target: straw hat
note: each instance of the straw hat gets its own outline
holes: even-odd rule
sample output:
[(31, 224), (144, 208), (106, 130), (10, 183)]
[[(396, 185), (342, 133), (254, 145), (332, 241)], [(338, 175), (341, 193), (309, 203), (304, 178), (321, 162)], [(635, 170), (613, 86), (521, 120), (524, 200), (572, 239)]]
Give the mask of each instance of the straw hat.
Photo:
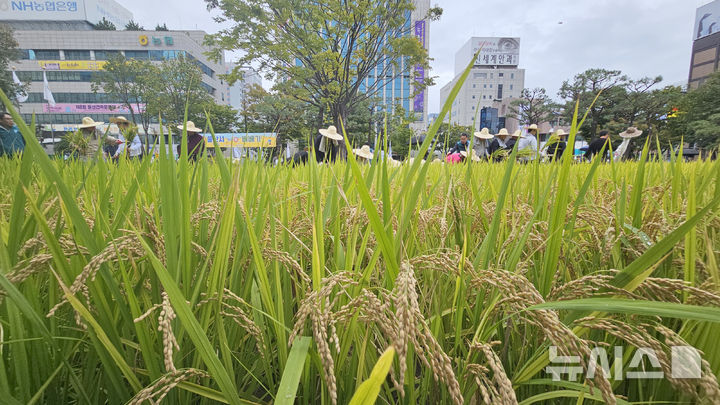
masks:
[[(186, 131), (189, 133), (199, 133), (203, 132), (203, 130), (199, 128), (196, 127), (193, 121), (187, 121), (186, 124)], [(183, 125), (178, 125), (177, 128), (178, 129), (182, 131), (184, 129)]]
[(117, 116), (119, 117), (110, 118), (110, 122), (112, 123), (119, 124), (124, 124), (122, 123), (130, 124), (130, 121), (128, 120), (123, 116)]
[(563, 129), (558, 129), (556, 133), (555, 134), (556, 136), (561, 137), (565, 136), (569, 136), (568, 132), (567, 134)]
[(528, 125), (527, 131), (534, 130), (538, 131), (538, 126), (537, 124), (533, 124), (529, 126)]
[(522, 135), (522, 131), (518, 129), (512, 135), (512, 137), (517, 138), (524, 138), (524, 135)]
[(354, 154), (362, 158), (367, 159), (369, 160), (373, 158), (373, 154), (370, 149), (371, 148), (367, 145), (363, 145), (360, 149), (355, 149), (353, 150)]
[(480, 132), (476, 132), (475, 131), (474, 136), (482, 140), (488, 140), (493, 138), (494, 137), (491, 133), (490, 135), (488, 128), (483, 128)]
[[(473, 150), (472, 157), (472, 161), (477, 162), (481, 161), (480, 160), (480, 158), (475, 151), (476, 150)], [(461, 151), (460, 154), (465, 158), (467, 158), (468, 152), (466, 151)]]
[(96, 127), (104, 124), (104, 122), (97, 122), (92, 119), (93, 118), (87, 117), (83, 117), (82, 120), (81, 124), (79, 126), (80, 129), (89, 128), (94, 128)]
[(638, 137), (642, 135), (643, 131), (641, 131), (634, 127), (630, 127), (624, 132), (619, 134), (619, 136), (625, 139), (630, 139)]
[(510, 136), (506, 128), (502, 128), (496, 135), (497, 136)]
[(319, 129), (319, 133), (324, 136), (333, 140), (334, 140), (338, 141), (343, 140), (343, 136), (337, 132), (337, 128), (334, 126), (330, 126), (326, 129)]

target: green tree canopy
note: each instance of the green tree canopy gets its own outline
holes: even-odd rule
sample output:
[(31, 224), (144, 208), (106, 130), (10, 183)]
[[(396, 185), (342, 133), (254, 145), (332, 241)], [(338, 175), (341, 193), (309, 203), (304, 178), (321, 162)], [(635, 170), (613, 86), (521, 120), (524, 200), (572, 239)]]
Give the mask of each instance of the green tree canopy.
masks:
[[(9, 63), (16, 60), (21, 56), (17, 48), (18, 44), (14, 37), (12, 28), (4, 24), (0, 24), (0, 71), (5, 72), (9, 70)], [(19, 89), (17, 85), (15, 85), (10, 74), (4, 73), (6, 74), (0, 75), (0, 88), (8, 97), (13, 98), (13, 97)]]
[[(566, 100), (566, 114), (569, 122), (572, 117), (576, 103), (579, 101), (579, 111), (583, 112), (590, 109), (586, 122), (582, 129), (583, 133), (590, 138), (595, 137), (599, 129), (611, 121), (613, 117), (613, 109), (617, 106), (624, 91), (624, 86), (628, 79), (620, 70), (590, 69), (575, 76), (573, 80), (566, 80), (560, 88), (559, 96)], [(599, 93), (600, 95), (593, 105), (593, 101)]]
[(202, 81), (202, 72), (195, 62), (181, 56), (177, 58), (164, 61), (157, 67), (157, 75), (147, 86), (153, 93), (147, 105), (148, 112), (155, 116), (160, 115), (167, 122), (173, 124), (181, 124), (184, 118), (186, 105), (188, 106), (188, 116), (196, 116), (203, 112), (203, 107), (212, 101), (212, 97), (204, 87)]
[(686, 143), (703, 147), (720, 147), (720, 72), (713, 75), (700, 87), (687, 93), (680, 103), (678, 118), (670, 120), (673, 132), (673, 139), (677, 141), (682, 137)]
[(246, 111), (241, 113), (247, 121), (250, 129), (254, 125), (263, 132), (276, 132), (278, 136), (278, 145), (287, 140), (309, 140), (315, 133), (318, 128), (313, 128), (313, 110), (307, 108), (307, 104), (294, 98), (278, 92), (269, 92), (257, 85), (252, 85), (246, 94), (247, 106)]
[(130, 118), (134, 123), (142, 126), (147, 134), (153, 116), (146, 106), (154, 100), (155, 96), (154, 85), (159, 79), (158, 69), (151, 62), (132, 59), (127, 59), (121, 53), (107, 61), (103, 70), (99, 71), (93, 76), (92, 89), (96, 93), (101, 90), (117, 99), (130, 110)]
[[(253, 62), (271, 77), (276, 78), (276, 87), (282, 92), (317, 108), (331, 116), (337, 126), (341, 117), (346, 117), (355, 105), (365, 99), (373, 97), (388, 83), (398, 77), (411, 75), (416, 65), (429, 67), (429, 57), (422, 45), (411, 33), (408, 21), (414, 6), (412, 0), (355, 1), (349, 2), (302, 0), (206, 0), (209, 9), (217, 9), (223, 14), (217, 20), (231, 22), (233, 26), (208, 37), (207, 44), (215, 48), (215, 57), (219, 57), (223, 50), (241, 50), (245, 53), (237, 65), (247, 65)], [(437, 18), (441, 11), (435, 7), (427, 18)], [(240, 72), (236, 69), (230, 76), (231, 81), (239, 79)], [(433, 82), (428, 77), (416, 90)], [(374, 79), (366, 86), (366, 79), (372, 75)]]
[(133, 20), (131, 20), (126, 24), (125, 29), (127, 31), (144, 31), (144, 28), (138, 23)]
[(218, 104), (213, 101), (209, 101), (199, 108), (192, 112), (192, 115), (188, 115), (188, 119), (193, 121), (198, 126), (202, 127), (209, 117), (210, 121), (212, 124), (214, 132), (219, 133), (224, 133), (233, 132), (237, 130), (239, 126), (239, 112), (233, 108), (227, 105), (222, 105)]
[(536, 88), (534, 89), (523, 89), (520, 98), (513, 100), (510, 104), (508, 117), (515, 118), (522, 124), (539, 124), (543, 122), (548, 121), (552, 118), (554, 112), (557, 108), (557, 106), (548, 95), (544, 88)]
[(111, 22), (104, 17), (98, 22), (98, 23), (94, 25), (94, 29), (97, 30), (101, 30), (114, 31), (116, 30), (116, 26)]
[(164, 23), (161, 25), (158, 23), (155, 28), (155, 31), (168, 31), (168, 29), (165, 23)]

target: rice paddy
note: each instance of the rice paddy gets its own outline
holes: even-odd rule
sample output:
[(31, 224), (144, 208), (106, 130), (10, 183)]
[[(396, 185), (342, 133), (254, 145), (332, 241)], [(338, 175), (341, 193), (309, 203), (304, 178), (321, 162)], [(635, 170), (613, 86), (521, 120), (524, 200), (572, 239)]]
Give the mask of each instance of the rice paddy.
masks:
[[(383, 162), (360, 166), (354, 160), (328, 165), (272, 166), (256, 162), (232, 163), (219, 156), (188, 163), (186, 149), (177, 161), (167, 156), (162, 143), (158, 160), (106, 162), (50, 160), (32, 136), (33, 130), (15, 117), (28, 144), (22, 159), (0, 159), (0, 269), (0, 395), (7, 404), (42, 403), (322, 404), (603, 403), (719, 403), (720, 274), (717, 263), (720, 226), (720, 165), (714, 161), (685, 162), (679, 157), (666, 162), (649, 159), (647, 144), (640, 162), (573, 164), (569, 158), (550, 164), (517, 164), (513, 155), (503, 163), (434, 164), (417, 161), (393, 168)], [(696, 363), (676, 362), (675, 346), (692, 347), (700, 356)], [(555, 366), (577, 367), (576, 376), (553, 380)], [(635, 379), (630, 372), (653, 371), (655, 375)], [(695, 373), (691, 379), (677, 369), (684, 364)], [(433, 141), (429, 136), (421, 148), (421, 155)]]

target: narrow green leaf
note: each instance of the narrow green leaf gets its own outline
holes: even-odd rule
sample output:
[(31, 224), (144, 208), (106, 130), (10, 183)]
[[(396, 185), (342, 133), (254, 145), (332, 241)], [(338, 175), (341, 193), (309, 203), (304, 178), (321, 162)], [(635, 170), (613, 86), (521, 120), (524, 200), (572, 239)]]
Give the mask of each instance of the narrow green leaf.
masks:
[(312, 340), (310, 337), (301, 336), (295, 339), (289, 354), (275, 399), (275, 405), (290, 405), (294, 404), (299, 383), (304, 367), (309, 347)]
[(350, 401), (348, 405), (374, 405), (381, 388), (385, 381), (393, 361), (395, 353), (394, 347), (390, 346), (381, 356), (376, 363), (368, 379), (361, 384), (356, 391)]
[(563, 310), (597, 311), (605, 313), (619, 313), (635, 315), (666, 317), (687, 320), (689, 319), (701, 321), (720, 322), (720, 308), (712, 307), (704, 307), (670, 302), (639, 300), (608, 298), (587, 298), (581, 299), (552, 302), (548, 302), (530, 307), (529, 310), (540, 310), (544, 309)]

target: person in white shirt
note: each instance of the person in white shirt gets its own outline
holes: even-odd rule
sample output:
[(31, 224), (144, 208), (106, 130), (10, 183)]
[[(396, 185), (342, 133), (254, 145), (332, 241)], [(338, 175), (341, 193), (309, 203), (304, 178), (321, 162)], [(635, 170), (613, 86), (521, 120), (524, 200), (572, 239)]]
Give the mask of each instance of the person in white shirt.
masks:
[[(143, 146), (139, 136), (135, 127), (130, 124), (132, 123), (123, 116), (119, 116), (111, 119), (111, 121), (117, 125), (119, 132), (117, 138), (124, 142), (128, 139), (132, 139), (130, 143), (127, 147), (127, 153), (128, 157), (138, 159), (142, 157), (143, 151)], [(124, 153), (126, 148), (125, 143), (120, 145), (116, 154), (113, 158), (117, 158)]]
[(490, 154), (490, 145), (491, 141), (494, 137), (491, 133), (490, 135), (488, 128), (484, 128), (479, 132), (475, 132), (474, 135), (473, 148), (477, 156), (485, 159), (489, 158)]
[(636, 127), (629, 127), (625, 132), (618, 134), (623, 140), (618, 149), (614, 151), (613, 156), (613, 161), (618, 161), (626, 159), (629, 159), (629, 156), (626, 156), (631, 140), (642, 135), (643, 131), (638, 130)]
[(522, 150), (530, 151), (530, 155), (525, 159), (531, 161), (537, 158), (538, 154), (538, 140), (537, 142), (538, 127), (536, 124), (532, 124), (527, 128), (527, 132), (525, 136), (520, 138), (518, 146), (518, 151), (524, 151)]

